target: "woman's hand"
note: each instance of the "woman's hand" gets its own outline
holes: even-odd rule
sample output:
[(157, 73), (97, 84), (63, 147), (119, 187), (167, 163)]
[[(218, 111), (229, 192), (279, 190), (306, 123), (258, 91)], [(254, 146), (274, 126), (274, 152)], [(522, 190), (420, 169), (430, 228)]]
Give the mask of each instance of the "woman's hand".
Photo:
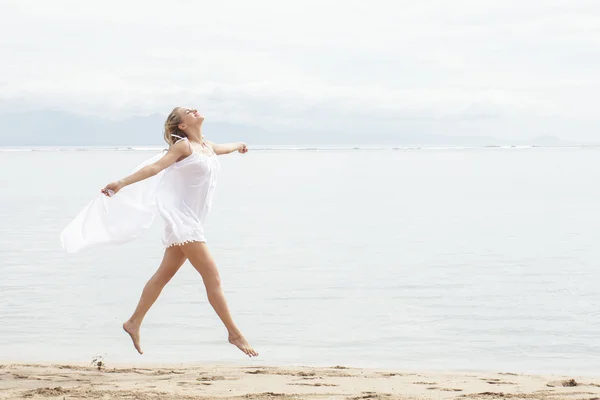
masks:
[(116, 181), (118, 182), (112, 182), (105, 186), (101, 191), (104, 194), (109, 197), (110, 197), (115, 194), (124, 187), (123, 183), (120, 181)]
[(248, 152), (248, 149), (246, 144), (241, 142), (241, 143), (238, 144), (238, 148), (237, 151), (242, 154), (244, 154)]

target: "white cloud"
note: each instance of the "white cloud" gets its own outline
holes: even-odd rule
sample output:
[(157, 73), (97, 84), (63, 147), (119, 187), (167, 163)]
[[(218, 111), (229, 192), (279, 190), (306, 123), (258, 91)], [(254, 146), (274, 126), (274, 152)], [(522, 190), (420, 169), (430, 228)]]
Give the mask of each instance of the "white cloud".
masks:
[(257, 123), (310, 124), (385, 123), (392, 127), (410, 126), (415, 121), (425, 121), (448, 134), (479, 133), (521, 138), (541, 133), (561, 134), (566, 138), (595, 139), (598, 122), (595, 100), (600, 89), (600, 4), (595, 1), (510, 0), (402, 1), (313, 0), (295, 1), (257, 0), (190, 1), (158, 1), (106, 0), (94, 3), (71, 0), (0, 0), (0, 46), (7, 62), (0, 63), (0, 100), (5, 104), (28, 104), (70, 108), (82, 112), (117, 114), (166, 112), (176, 104), (195, 104), (215, 119)]

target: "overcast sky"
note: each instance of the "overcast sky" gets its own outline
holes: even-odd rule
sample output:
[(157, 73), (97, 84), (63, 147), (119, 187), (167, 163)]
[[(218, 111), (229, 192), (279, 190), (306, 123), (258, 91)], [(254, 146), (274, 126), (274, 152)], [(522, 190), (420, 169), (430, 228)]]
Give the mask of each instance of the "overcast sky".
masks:
[(447, 1), (425, 0), (335, 0), (164, 0), (101, 0), (93, 2), (78, 0), (0, 0), (0, 112), (50, 107), (113, 117), (129, 114), (167, 113), (177, 104), (196, 106), (210, 119), (269, 125), (384, 126), (406, 129), (415, 124), (429, 124), (446, 134), (492, 134), (500, 137), (523, 138), (545, 133), (558, 134), (564, 139), (583, 140), (600, 139), (600, 115), (597, 111), (600, 85), (600, 0), (459, 0)]

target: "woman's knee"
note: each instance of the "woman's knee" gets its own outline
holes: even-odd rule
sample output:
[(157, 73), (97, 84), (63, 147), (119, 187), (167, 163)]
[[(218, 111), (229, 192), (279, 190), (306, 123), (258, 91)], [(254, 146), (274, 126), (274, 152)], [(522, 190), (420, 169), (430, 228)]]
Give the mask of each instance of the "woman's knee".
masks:
[(185, 245), (184, 252), (192, 265), (201, 275), (205, 285), (208, 290), (215, 289), (220, 289), (221, 285), (221, 281), (216, 263), (208, 251), (204, 243), (195, 242)]
[(220, 290), (221, 288), (221, 279), (218, 273), (214, 273), (216, 274), (208, 274), (208, 276), (203, 276), (203, 280), (206, 287), (207, 291), (214, 290)]
[(174, 274), (174, 272), (168, 271), (159, 271), (155, 273), (151, 279), (152, 282), (158, 285), (160, 285), (164, 286), (173, 278)]

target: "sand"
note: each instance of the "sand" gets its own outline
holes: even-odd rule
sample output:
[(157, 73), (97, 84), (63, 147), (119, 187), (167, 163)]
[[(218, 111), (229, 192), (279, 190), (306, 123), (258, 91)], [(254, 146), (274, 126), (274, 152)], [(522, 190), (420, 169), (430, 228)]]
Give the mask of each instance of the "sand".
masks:
[(39, 365), (8, 364), (0, 366), (0, 399), (137, 399), (141, 400), (208, 399), (273, 399), (280, 400), (303, 399), (338, 399), (351, 400), (374, 399), (390, 400), (401, 399), (571, 399), (600, 400), (600, 379), (564, 376), (542, 376), (507, 373), (408, 373), (378, 370), (348, 368), (340, 366), (326, 368), (292, 367), (251, 367), (204, 365), (200, 366), (145, 368), (111, 368), (80, 365)]

